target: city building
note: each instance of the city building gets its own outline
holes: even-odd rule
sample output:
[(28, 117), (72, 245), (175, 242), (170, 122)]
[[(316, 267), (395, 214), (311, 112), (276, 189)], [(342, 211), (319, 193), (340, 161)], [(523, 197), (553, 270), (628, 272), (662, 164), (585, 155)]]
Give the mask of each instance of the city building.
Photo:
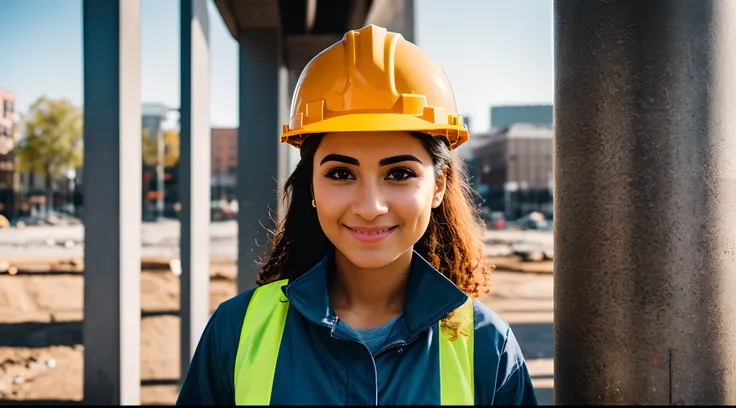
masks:
[(470, 183), (483, 198), (487, 194), (486, 187), (478, 184), (476, 179), (477, 171), (477, 161), (476, 156), (479, 148), (489, 143), (490, 138), (494, 131), (481, 133), (473, 133), (471, 132), (469, 140), (457, 148), (457, 154), (466, 163)]
[(15, 124), (14, 120), (15, 104), (15, 95), (7, 90), (0, 89), (0, 214), (9, 219), (16, 217), (18, 201), (18, 185), (15, 164)]
[(238, 128), (211, 128), (211, 196), (213, 201), (225, 200), (230, 201), (236, 198), (237, 145), (238, 133)]
[(553, 123), (553, 105), (521, 105), (519, 106), (497, 106), (491, 107), (491, 128), (503, 129), (515, 124), (532, 124), (551, 127)]
[(503, 211), (507, 219), (517, 219), (533, 211), (538, 211), (548, 215), (552, 215), (553, 173), (552, 161), (553, 133), (551, 126), (530, 124), (513, 124), (506, 128), (495, 130), (485, 137), (483, 143), (474, 150), (476, 184), (485, 186), (485, 205), (492, 211)]
[(143, 103), (142, 108), (142, 133), (143, 137), (142, 144), (143, 151), (142, 176), (142, 217), (145, 221), (167, 216), (175, 216), (173, 209), (178, 196), (175, 186), (176, 172), (176, 163), (178, 163), (178, 153), (176, 160), (171, 166), (167, 166), (167, 152), (171, 143), (175, 143), (178, 152), (178, 131), (172, 133), (172, 129), (176, 126), (174, 115), (176, 111), (160, 103)]

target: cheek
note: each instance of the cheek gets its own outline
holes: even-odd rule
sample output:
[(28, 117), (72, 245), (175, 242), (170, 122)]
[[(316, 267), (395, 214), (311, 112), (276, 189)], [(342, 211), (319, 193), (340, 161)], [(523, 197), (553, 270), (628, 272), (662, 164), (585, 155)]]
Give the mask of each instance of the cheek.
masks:
[(317, 207), (318, 218), (325, 232), (328, 233), (330, 228), (338, 222), (341, 217), (349, 207), (351, 198), (355, 195), (351, 188), (344, 186), (338, 186), (328, 183), (321, 179), (313, 179), (313, 191), (315, 203)]
[(411, 188), (405, 188), (395, 194), (393, 198), (393, 209), (406, 224), (416, 227), (426, 227), (431, 213), (434, 190), (433, 185), (425, 181)]

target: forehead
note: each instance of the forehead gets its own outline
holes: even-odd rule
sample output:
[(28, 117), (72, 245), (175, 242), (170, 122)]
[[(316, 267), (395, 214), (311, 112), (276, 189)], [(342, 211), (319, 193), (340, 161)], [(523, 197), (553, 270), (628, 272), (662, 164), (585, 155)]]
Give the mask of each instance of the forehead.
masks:
[(361, 161), (362, 157), (365, 161), (377, 160), (392, 156), (410, 154), (415, 156), (423, 161), (431, 158), (419, 139), (408, 132), (345, 132), (343, 133), (329, 133), (324, 136), (314, 157), (319, 160), (327, 154), (341, 154), (353, 157)]

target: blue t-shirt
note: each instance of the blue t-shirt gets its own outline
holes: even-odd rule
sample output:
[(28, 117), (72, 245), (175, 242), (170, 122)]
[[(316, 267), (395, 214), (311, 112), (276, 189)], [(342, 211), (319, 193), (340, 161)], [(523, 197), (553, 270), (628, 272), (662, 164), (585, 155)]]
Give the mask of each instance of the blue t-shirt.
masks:
[(344, 326), (345, 330), (351, 333), (364, 344), (365, 344), (370, 351), (372, 355), (376, 355), (385, 345), (387, 340), (391, 334), (393, 327), (402, 315), (400, 314), (390, 321), (374, 328), (360, 329), (355, 329), (343, 321), (341, 320), (337, 323)]

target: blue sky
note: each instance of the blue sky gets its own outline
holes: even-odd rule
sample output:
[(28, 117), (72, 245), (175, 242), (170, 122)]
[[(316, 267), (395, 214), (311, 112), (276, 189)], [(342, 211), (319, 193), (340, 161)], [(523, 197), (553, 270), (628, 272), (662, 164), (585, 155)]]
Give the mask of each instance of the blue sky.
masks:
[[(553, 98), (553, 55), (552, 0), (415, 0), (417, 43), (443, 66), (454, 88), (460, 114), (471, 116), (471, 131), (486, 131), (489, 126), (489, 110), (492, 105), (551, 103)], [(82, 51), (81, 0), (0, 0), (0, 87), (16, 93), (18, 111), (24, 112), (33, 100), (42, 95), (57, 98), (66, 97), (78, 104), (82, 104)], [(179, 0), (141, 0), (142, 60), (142, 101), (159, 102), (175, 107), (179, 104)], [(237, 66), (238, 47), (227, 31), (212, 1), (208, 0), (211, 21), (212, 125), (216, 127), (237, 126)]]

